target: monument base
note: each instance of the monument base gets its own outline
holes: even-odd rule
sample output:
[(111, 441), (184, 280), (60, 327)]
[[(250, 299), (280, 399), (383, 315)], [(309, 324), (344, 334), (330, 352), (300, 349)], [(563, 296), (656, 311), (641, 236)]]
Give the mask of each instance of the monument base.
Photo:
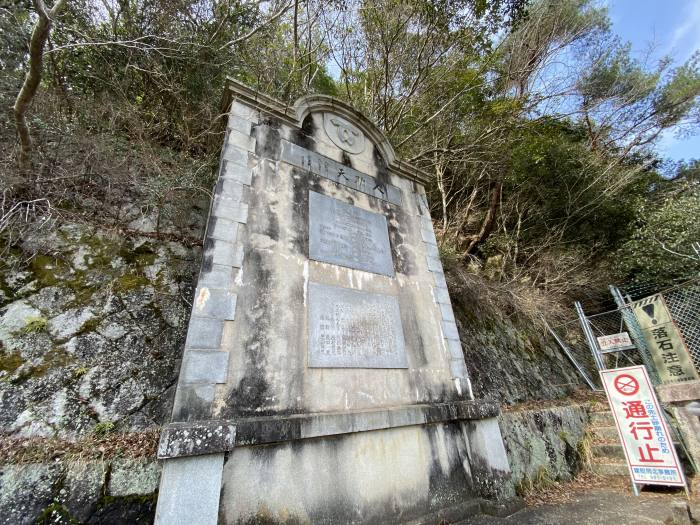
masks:
[[(174, 422), (163, 432), (158, 456), (166, 460), (162, 483), (168, 495), (159, 499), (159, 517), (176, 515), (179, 523), (188, 523), (189, 518), (166, 509), (196, 493), (199, 500), (207, 499), (202, 490), (210, 486), (210, 498), (219, 497), (217, 486), (221, 486), (218, 516), (218, 523), (390, 523), (454, 521), (476, 513), (507, 514), (519, 508), (511, 482), (506, 454), (500, 436), (497, 419), (498, 405), (477, 401), (454, 402), (337, 413), (304, 414), (242, 418), (225, 421)], [(198, 460), (206, 467), (208, 479), (219, 479), (222, 484), (216, 486), (180, 472), (179, 465), (187, 463), (186, 473), (196, 472)]]
[(306, 95), (291, 107), (232, 80), (230, 108), (218, 179), (205, 238), (202, 270), (198, 281), (172, 416), (158, 449), (165, 462), (156, 515), (156, 524), (271, 523), (376, 523), (437, 522), (449, 514), (452, 522), (481, 508), (482, 497), (499, 503), (514, 497), (508, 462), (498, 426), (496, 405), (474, 401), (457, 324), (452, 308), (425, 191), (430, 176), (399, 160), (390, 144), (373, 123), (343, 102), (321, 95)]
[(492, 487), (509, 482), (509, 472), (500, 470), (494, 464), (487, 483), (484, 459), (479, 450), (473, 450), (468, 439), (470, 430), (464, 422), (446, 422), (332, 436), (267, 445), (236, 447), (228, 456), (223, 468), (219, 522), (229, 524), (254, 523), (312, 523), (316, 524), (383, 523), (404, 523), (418, 520), (422, 523), (440, 523), (443, 519), (456, 520), (480, 512), (482, 508), (482, 490), (485, 485)]

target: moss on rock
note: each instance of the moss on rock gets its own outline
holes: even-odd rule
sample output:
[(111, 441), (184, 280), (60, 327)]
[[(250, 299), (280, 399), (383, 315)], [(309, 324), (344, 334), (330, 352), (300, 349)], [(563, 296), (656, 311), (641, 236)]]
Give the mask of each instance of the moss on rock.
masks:
[(113, 287), (114, 291), (118, 293), (123, 293), (127, 292), (150, 285), (150, 281), (143, 275), (131, 274), (126, 274), (115, 279)]
[(47, 325), (48, 320), (42, 316), (34, 316), (27, 319), (27, 323), (22, 330), (22, 333), (26, 334), (33, 333), (45, 330)]
[(16, 352), (5, 352), (4, 350), (0, 350), (0, 371), (4, 371), (8, 374), (14, 373), (24, 362), (20, 354)]
[(65, 279), (66, 275), (71, 273), (72, 268), (64, 260), (42, 254), (40, 254), (33, 258), (30, 266), (32, 272), (38, 281), (41, 287), (52, 286), (62, 283)]

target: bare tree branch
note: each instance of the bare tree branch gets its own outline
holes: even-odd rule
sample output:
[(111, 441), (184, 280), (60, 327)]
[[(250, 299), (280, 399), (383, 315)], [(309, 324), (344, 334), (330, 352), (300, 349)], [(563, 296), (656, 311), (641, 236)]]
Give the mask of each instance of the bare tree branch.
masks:
[(232, 46), (247, 40), (250, 38), (262, 29), (276, 20), (286, 13), (294, 4), (293, 0), (284, 3), (280, 9), (260, 24), (256, 26), (242, 36), (228, 42), (219, 48), (221, 49)]

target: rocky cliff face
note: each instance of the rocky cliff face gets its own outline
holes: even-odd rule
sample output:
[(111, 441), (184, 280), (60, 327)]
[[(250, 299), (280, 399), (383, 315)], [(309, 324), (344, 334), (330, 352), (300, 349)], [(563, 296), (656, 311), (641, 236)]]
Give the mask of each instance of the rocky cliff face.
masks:
[(206, 202), (183, 203), (181, 224), (157, 224), (157, 219), (136, 213), (128, 228), (110, 228), (92, 223), (64, 221), (38, 228), (5, 250), (0, 275), (0, 523), (150, 523), (161, 469), (153, 456), (159, 427), (169, 418), (190, 309), (193, 282), (199, 267), (201, 250), (198, 244), (206, 215)]
[[(475, 397), (496, 401), (504, 405), (511, 405), (532, 400), (555, 399), (563, 397), (580, 388), (587, 388), (583, 380), (552, 337), (544, 331), (542, 324), (526, 317), (515, 308), (493, 304), (483, 282), (451, 265), (446, 265), (446, 274), (467, 365)], [(589, 366), (590, 355), (576, 355), (582, 365)]]
[(0, 431), (18, 437), (78, 437), (94, 431), (96, 427), (133, 431), (160, 424), (169, 413), (173, 387), (177, 375), (183, 337), (187, 322), (193, 277), (198, 266), (199, 248), (136, 235), (127, 238), (116, 233), (98, 231), (76, 224), (63, 224), (50, 231), (38, 231), (7, 256), (2, 277), (2, 306), (0, 322)]

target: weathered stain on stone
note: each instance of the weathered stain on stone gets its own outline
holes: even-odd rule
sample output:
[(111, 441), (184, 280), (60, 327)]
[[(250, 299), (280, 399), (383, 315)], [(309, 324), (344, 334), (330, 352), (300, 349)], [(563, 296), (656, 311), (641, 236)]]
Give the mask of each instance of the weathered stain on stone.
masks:
[(293, 131), (293, 142), (299, 146), (311, 151), (316, 151), (314, 137), (317, 130), (312, 115), (308, 115), (304, 120), (301, 129)]
[(411, 250), (409, 245), (411, 237), (408, 229), (412, 222), (410, 218), (403, 207), (399, 207), (382, 202), (382, 207), (387, 219), (391, 243), (394, 248), (392, 252), (394, 259), (394, 264), (396, 271), (410, 277), (417, 274), (416, 264)]
[[(222, 491), (222, 521), (229, 523), (322, 523), (360, 523), (377, 524), (391, 522), (402, 523), (414, 520), (426, 523), (436, 523), (448, 517), (454, 522), (479, 511), (479, 503), (473, 497), (461, 459), (463, 436), (459, 428), (448, 429), (449, 425), (436, 425), (436, 428), (415, 426), (386, 430), (370, 434), (351, 434), (303, 443), (294, 442), (262, 447), (234, 448), (224, 467), (224, 485)], [(302, 484), (294, 483), (300, 472), (308, 470), (316, 473)], [(378, 484), (371, 481), (379, 477), (384, 481)], [(441, 439), (445, 440), (442, 446), (437, 443)]]
[[(205, 273), (211, 271), (213, 264), (213, 255), (215, 244), (214, 239), (208, 238), (204, 241), (202, 261), (201, 268), (201, 272)], [(215, 220), (215, 217), (211, 217)]]
[(372, 144), (372, 155), (376, 169), (376, 177), (382, 184), (387, 185), (391, 183), (391, 178), (385, 161), (376, 145)]
[(177, 402), (174, 407), (172, 417), (173, 421), (196, 421), (204, 419), (208, 419), (212, 417), (212, 402), (214, 398), (214, 385), (181, 385), (177, 390)]
[(268, 224), (265, 232), (269, 238), (276, 241), (279, 240), (280, 231), (279, 220), (273, 208), (276, 203), (271, 201), (267, 206), (267, 210)]
[(432, 462), (430, 469), (430, 493), (435, 494), (437, 501), (433, 502), (441, 508), (448, 508), (474, 497), (474, 492), (470, 471), (464, 468), (464, 464), (468, 457), (467, 449), (460, 426), (455, 424), (447, 425), (430, 425), (423, 428), (429, 440)]
[(279, 158), (281, 147), (280, 122), (270, 117), (261, 123), (252, 127), (251, 135), (256, 139), (255, 154), (260, 158), (266, 158), (272, 160), (278, 160)]
[(323, 189), (320, 183), (320, 176), (314, 174), (299, 168), (293, 167), (291, 171), (292, 180), (293, 210), (292, 220), (296, 226), (293, 233), (293, 239), (292, 241), (297, 253), (308, 256), (308, 249), (309, 237), (308, 233), (309, 191), (314, 191), (318, 193), (323, 193)]
[(272, 314), (272, 306), (267, 299), (273, 285), (272, 280), (272, 273), (267, 267), (265, 259), (259, 251), (251, 250), (246, 259), (245, 268), (249, 280), (255, 283), (256, 287), (255, 296), (246, 295), (249, 300), (243, 317), (247, 319), (250, 332), (242, 346), (246, 355), (246, 368), (242, 378), (236, 386), (231, 389), (227, 397), (226, 407), (222, 412), (223, 417), (228, 417), (268, 411), (270, 389), (265, 375), (266, 367), (266, 351), (268, 344), (271, 325), (273, 321)]
[(255, 445), (301, 439), (309, 439), (331, 435), (379, 430), (390, 428), (423, 424), (434, 424), (455, 421), (483, 419), (493, 417), (498, 414), (498, 406), (491, 404), (472, 401), (460, 401), (448, 403), (439, 403), (428, 405), (414, 405), (365, 411), (267, 416), (249, 418), (241, 417), (230, 419), (237, 429), (236, 446)]

